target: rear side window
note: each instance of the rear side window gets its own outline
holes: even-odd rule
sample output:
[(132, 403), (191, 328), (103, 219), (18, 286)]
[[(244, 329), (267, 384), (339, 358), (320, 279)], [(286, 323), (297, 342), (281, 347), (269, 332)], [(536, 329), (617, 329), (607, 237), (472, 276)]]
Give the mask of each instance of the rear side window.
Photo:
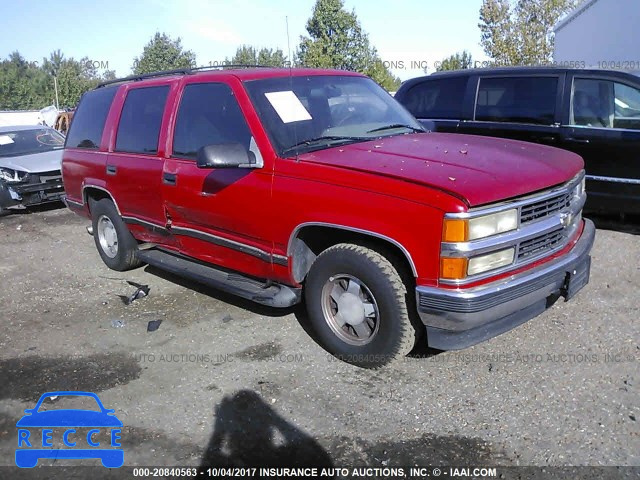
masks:
[(104, 127), (111, 104), (118, 87), (114, 87), (100, 88), (86, 93), (83, 97), (73, 117), (70, 130), (66, 139), (65, 147), (78, 148), (95, 149), (99, 148)]
[(429, 80), (410, 88), (402, 98), (403, 105), (417, 118), (450, 119), (461, 119), (462, 113), (463, 101), (468, 78), (466, 77), (446, 78), (435, 80)]
[(157, 153), (159, 133), (166, 101), (170, 86), (158, 86), (156, 87), (137, 88), (129, 91), (125, 100), (117, 132), (115, 151), (122, 152), (153, 154)]
[(243, 114), (231, 89), (228, 85), (220, 83), (187, 84), (182, 96), (176, 122), (173, 146), (173, 156), (196, 158), (197, 152), (203, 146), (215, 144), (240, 143), (249, 151), (251, 147), (251, 134)]
[(475, 111), (475, 120), (484, 121), (521, 123), (550, 125), (554, 123), (558, 81), (557, 77), (502, 77), (500, 78), (481, 78), (478, 90)]

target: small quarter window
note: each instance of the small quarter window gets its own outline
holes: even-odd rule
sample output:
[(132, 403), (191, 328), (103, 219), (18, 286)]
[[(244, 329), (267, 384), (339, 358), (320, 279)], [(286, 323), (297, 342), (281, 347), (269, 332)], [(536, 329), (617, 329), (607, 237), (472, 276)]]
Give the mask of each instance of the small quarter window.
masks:
[(118, 87), (113, 87), (100, 88), (88, 92), (83, 96), (75, 113), (72, 120), (70, 129), (66, 138), (65, 147), (72, 148), (99, 149), (102, 135), (108, 113), (113, 99)]
[(409, 89), (400, 102), (417, 118), (446, 119), (459, 119), (462, 115), (462, 108), (468, 76), (453, 78), (444, 78), (437, 80), (427, 80)]

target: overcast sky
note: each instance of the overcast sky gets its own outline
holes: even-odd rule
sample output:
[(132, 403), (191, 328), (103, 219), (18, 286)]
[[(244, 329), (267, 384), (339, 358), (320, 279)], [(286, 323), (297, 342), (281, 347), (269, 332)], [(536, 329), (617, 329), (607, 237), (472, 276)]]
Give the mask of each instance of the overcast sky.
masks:
[[(291, 52), (295, 51), (301, 35), (306, 34), (305, 27), (316, 0), (243, 0), (229, 1), (185, 0), (178, 2), (146, 0), (136, 1), (112, 0), (101, 5), (77, 0), (66, 0), (61, 2), (21, 1), (5, 5), (0, 18), (0, 57), (4, 58), (17, 49), (27, 60), (40, 62), (54, 50), (60, 49), (66, 57), (80, 58), (86, 56), (116, 71), (117, 76), (129, 75), (133, 61), (156, 31), (165, 32), (174, 38), (182, 37), (183, 46), (194, 51), (199, 65), (216, 64), (233, 55), (239, 45), (246, 44), (258, 47), (280, 48), (287, 54), (286, 16), (288, 18)], [(479, 44), (478, 16), (481, 0), (400, 0), (395, 2), (374, 0), (345, 0), (346, 9), (354, 9), (364, 29), (383, 60), (393, 67), (392, 71), (403, 80), (422, 74), (421, 68), (411, 68), (414, 61), (416, 65), (428, 65), (429, 73), (434, 71), (433, 62), (463, 49), (470, 51), (475, 60), (486, 59)]]

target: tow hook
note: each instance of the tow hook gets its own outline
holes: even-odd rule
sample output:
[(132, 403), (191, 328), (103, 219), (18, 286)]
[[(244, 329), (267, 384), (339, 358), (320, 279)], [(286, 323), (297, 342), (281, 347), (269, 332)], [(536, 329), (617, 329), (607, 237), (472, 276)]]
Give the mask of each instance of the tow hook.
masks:
[(94, 232), (93, 230), (93, 226), (91, 225), (90, 225), (86, 227), (86, 230), (89, 235), (93, 236)]

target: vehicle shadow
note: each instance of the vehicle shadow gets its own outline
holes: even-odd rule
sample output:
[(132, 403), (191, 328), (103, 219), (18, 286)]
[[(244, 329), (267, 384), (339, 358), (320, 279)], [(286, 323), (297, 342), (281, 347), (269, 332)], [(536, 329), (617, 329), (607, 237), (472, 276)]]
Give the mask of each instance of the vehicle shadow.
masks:
[(329, 455), (316, 440), (285, 420), (255, 392), (248, 390), (242, 390), (231, 396), (224, 397), (214, 411), (215, 419), (213, 433), (203, 454), (200, 464), (200, 471), (204, 471), (209, 467), (303, 467), (307, 466), (322, 467), (332, 467), (332, 461)]
[(64, 203), (60, 201), (56, 201), (37, 205), (33, 205), (28, 207), (22, 208), (14, 208), (6, 209), (3, 213), (7, 216), (15, 216), (35, 214), (56, 210), (65, 209), (66, 207)]
[[(144, 268), (145, 272), (159, 277), (165, 280), (214, 299), (251, 312), (258, 315), (274, 318), (278, 318), (293, 314), (301, 327), (310, 338), (317, 344), (323, 346), (312, 325), (307, 313), (306, 309), (303, 303), (286, 308), (275, 308), (259, 304), (213, 288), (183, 277), (174, 274), (147, 264)], [(416, 358), (428, 358), (443, 352), (427, 346), (426, 333), (422, 337), (418, 342), (416, 346), (409, 356)]]
[(165, 280), (214, 299), (254, 313), (258, 315), (276, 318), (285, 316), (293, 313), (295, 307), (283, 308), (276, 308), (263, 305), (248, 300), (216, 289), (184, 277), (179, 276), (147, 264), (144, 268), (145, 272), (161, 278)]
[(591, 219), (594, 223), (597, 229), (602, 230), (609, 230), (624, 233), (628, 233), (636, 235), (640, 235), (640, 215), (628, 215), (623, 218), (619, 216), (608, 215), (600, 214), (586, 213), (584, 217)]

